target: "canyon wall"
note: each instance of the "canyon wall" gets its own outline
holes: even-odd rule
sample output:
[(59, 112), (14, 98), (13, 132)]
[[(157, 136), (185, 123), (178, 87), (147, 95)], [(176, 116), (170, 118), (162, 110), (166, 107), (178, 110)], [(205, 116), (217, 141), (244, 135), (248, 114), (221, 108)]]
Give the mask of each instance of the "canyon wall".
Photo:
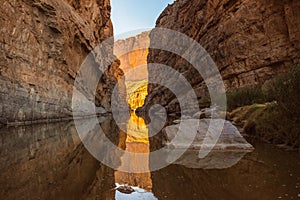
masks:
[[(148, 48), (150, 44), (150, 40), (149, 35), (150, 32), (146, 31), (139, 34), (133, 37), (131, 37), (124, 39), (119, 40), (115, 42), (114, 47), (114, 53), (117, 55), (121, 55), (117, 57), (120, 61), (120, 67), (124, 72), (126, 81), (138, 81), (143, 80), (148, 78), (148, 74), (146, 66), (139, 70), (136, 70), (136, 68), (147, 64)], [(128, 51), (128, 53), (124, 54), (124, 56), (122, 52), (126, 52), (124, 51)], [(137, 49), (133, 51), (132, 52), (133, 49)], [(146, 49), (143, 47), (147, 47)]]
[[(148, 93), (147, 92), (148, 86), (146, 81), (142, 82), (136, 83), (135, 82), (133, 87), (133, 84), (127, 84), (127, 101), (130, 106), (130, 108), (134, 110), (138, 108), (143, 106), (144, 104), (144, 102)], [(129, 86), (130, 85), (132, 86)]]
[(150, 44), (149, 31), (145, 31), (135, 36), (124, 39), (119, 40), (115, 42), (114, 47), (114, 52), (116, 56), (117, 54), (120, 61), (120, 68), (124, 71), (126, 87), (127, 91), (127, 101), (131, 109), (135, 109), (142, 106), (144, 104), (144, 100), (147, 94), (147, 85), (148, 73), (147, 64), (148, 48)]
[[(72, 116), (71, 103), (74, 80), (81, 64), (90, 51), (102, 41), (114, 35), (110, 15), (111, 8), (109, 0), (86, 0), (82, 1), (68, 0), (5, 0), (0, 3), (1, 16), (0, 19), (1, 26), (0, 37), (0, 99), (1, 103), (0, 108), (0, 122), (5, 123), (19, 121), (31, 121), (43, 119), (47, 120), (55, 118), (62, 118)], [(99, 83), (96, 98), (97, 106), (103, 106), (106, 110), (110, 110), (110, 94), (112, 89), (118, 78), (122, 73), (118, 68), (120, 62), (117, 61), (112, 63)], [(98, 65), (90, 68), (90, 75), (99, 73), (100, 67)], [(112, 49), (107, 54), (112, 54)]]
[[(299, 63), (300, 53), (300, 2), (297, 0), (286, 0), (282, 1), (272, 0), (193, 0), (177, 0), (165, 9), (156, 22), (157, 27), (167, 28), (184, 33), (198, 42), (207, 50), (215, 62), (221, 74), (227, 91), (231, 91), (238, 88), (264, 84), (266, 81), (283, 72), (292, 65)], [(199, 102), (205, 102), (203, 96), (207, 95), (203, 81), (199, 73), (186, 61), (178, 56), (159, 50), (151, 50), (149, 51), (148, 63), (161, 63), (172, 67), (184, 75), (196, 91)], [(149, 94), (146, 100), (146, 105), (158, 102), (167, 107), (169, 112), (173, 112), (179, 107), (173, 106), (177, 103), (169, 91), (156, 85), (150, 85), (148, 89)], [(160, 79), (160, 71), (152, 71), (148, 68), (149, 78)], [(163, 36), (161, 42), (164, 42)]]

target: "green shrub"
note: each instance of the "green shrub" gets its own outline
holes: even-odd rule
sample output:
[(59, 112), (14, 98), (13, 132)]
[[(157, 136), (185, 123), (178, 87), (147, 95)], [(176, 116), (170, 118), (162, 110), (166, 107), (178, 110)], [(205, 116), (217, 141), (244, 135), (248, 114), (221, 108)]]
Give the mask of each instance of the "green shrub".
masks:
[(256, 87), (250, 88), (241, 88), (227, 94), (227, 106), (230, 111), (236, 108), (248, 105), (250, 105), (258, 103), (264, 103), (268, 101), (266, 100), (269, 100), (265, 93), (262, 91), (261, 87), (257, 86)]
[(293, 67), (285, 74), (276, 78), (273, 82), (273, 83), (270, 87), (267, 92), (268, 94), (266, 95), (270, 96), (277, 101), (278, 105), (282, 111), (282, 112), (286, 112), (286, 114), (291, 116), (293, 118), (300, 118), (300, 65), (297, 65)]
[(236, 90), (232, 92), (227, 93), (227, 106), (229, 111), (230, 111), (236, 108), (257, 103), (264, 103), (268, 102), (277, 101), (279, 106), (284, 110), (289, 113), (296, 116), (300, 117), (300, 100), (299, 102), (300, 96), (300, 64), (290, 68), (286, 74), (277, 77), (270, 83), (268, 88), (264, 92), (261, 88), (261, 86), (257, 86), (252, 88), (241, 88)]
[(247, 134), (257, 136), (275, 144), (285, 144), (292, 147), (296, 148), (300, 148), (300, 120), (289, 116), (286, 112), (282, 112), (282, 111), (276, 102), (268, 105), (266, 107), (262, 107), (256, 110), (249, 116), (244, 125), (244, 129)]

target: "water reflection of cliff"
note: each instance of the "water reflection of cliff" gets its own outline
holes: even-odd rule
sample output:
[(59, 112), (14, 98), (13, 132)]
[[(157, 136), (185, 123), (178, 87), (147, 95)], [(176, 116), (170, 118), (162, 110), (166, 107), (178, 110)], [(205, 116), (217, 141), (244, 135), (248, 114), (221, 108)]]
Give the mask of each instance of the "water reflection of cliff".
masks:
[[(126, 126), (127, 130), (126, 138), (124, 138), (124, 132), (120, 130), (120, 138), (125, 139), (125, 144), (119, 139), (119, 147), (124, 147), (125, 145), (125, 150), (130, 152), (139, 153), (149, 153), (150, 151), (149, 149), (148, 130), (145, 123), (143, 119), (139, 117), (132, 113), (130, 118)], [(115, 182), (122, 185), (127, 184), (131, 186), (134, 186), (145, 189), (147, 191), (151, 191), (152, 187), (151, 172), (145, 173), (138, 173), (140, 174), (133, 173), (129, 173), (117, 171), (115, 173)], [(136, 158), (133, 153), (129, 160), (124, 160), (121, 156), (121, 165), (127, 165), (133, 171), (138, 168), (142, 167), (149, 170), (149, 159), (141, 160)]]
[[(114, 192), (109, 192), (114, 186), (113, 170), (103, 165), (91, 156), (81, 143), (74, 126), (74, 122), (63, 122), (61, 123), (47, 124), (19, 127), (9, 127), (0, 129), (0, 171), (0, 199), (94, 199), (95, 195), (100, 195), (100, 199), (114, 199)], [(104, 129), (114, 131), (111, 127), (110, 119), (100, 125)]]
[(152, 177), (153, 187), (152, 191), (158, 199), (170, 199), (175, 200), (188, 199), (192, 200), (211, 199), (239, 199), (247, 200), (262, 199), (266, 200), (281, 199), (296, 199), (299, 197), (300, 179), (300, 159), (297, 152), (289, 152), (277, 149), (268, 144), (264, 144), (261, 142), (254, 141), (255, 150), (247, 155), (235, 165), (226, 169), (192, 169), (179, 165), (171, 165), (158, 171), (152, 172)]
[[(226, 169), (193, 169), (174, 164), (154, 172), (142, 174), (136, 174), (117, 172), (103, 165), (93, 158), (80, 142), (72, 122), (19, 127), (0, 128), (0, 199), (94, 199), (108, 200), (117, 199), (134, 199), (132, 195), (140, 193), (125, 194), (122, 196), (114, 190), (116, 182), (137, 186), (144, 189), (148, 192), (140, 195), (148, 195), (144, 199), (155, 199), (152, 193), (159, 199), (196, 199), (265, 199), (269, 200), (283, 198), (298, 199), (300, 184), (300, 159), (297, 152), (289, 152), (277, 149), (270, 145), (259, 143), (254, 143), (255, 151), (245, 156), (235, 165)], [(118, 130), (115, 126), (113, 120), (109, 118), (100, 125), (110, 139), (124, 149), (130, 150), (135, 149), (149, 153), (149, 147), (147, 143), (139, 142), (140, 146), (129, 140), (126, 133)], [(144, 123), (133, 116), (131, 122)], [(121, 164), (127, 164), (121, 159)], [(132, 162), (136, 164), (134, 156)], [(132, 125), (135, 131), (136, 126)], [(128, 131), (132, 130), (129, 126)], [(148, 160), (144, 161), (148, 164)]]

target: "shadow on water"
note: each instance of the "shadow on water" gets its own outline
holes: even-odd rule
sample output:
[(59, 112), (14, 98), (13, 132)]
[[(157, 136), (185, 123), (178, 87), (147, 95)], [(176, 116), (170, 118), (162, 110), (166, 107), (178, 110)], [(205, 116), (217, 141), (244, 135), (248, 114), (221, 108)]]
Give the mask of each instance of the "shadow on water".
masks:
[[(0, 199), (134, 199), (246, 199), (298, 199), (300, 195), (300, 158), (298, 153), (284, 151), (267, 144), (261, 143), (255, 140), (251, 141), (255, 148), (254, 152), (246, 154), (237, 164), (225, 169), (196, 169), (174, 164), (155, 172), (139, 174), (121, 172), (105, 166), (92, 157), (83, 146), (78, 136), (73, 122), (63, 122), (50, 124), (19, 127), (7, 127), (0, 129), (0, 189)], [(128, 151), (149, 153), (150, 151), (147, 128), (143, 120), (135, 115), (129, 119), (127, 126), (127, 133), (118, 129), (110, 116), (100, 122), (102, 128), (110, 140), (121, 148)], [(147, 167), (149, 160), (141, 162), (132, 157), (131, 162), (125, 162), (121, 155), (118, 161), (122, 165), (130, 165), (133, 169), (136, 165), (143, 164)], [(128, 186), (134, 190), (126, 193), (123, 189), (117, 190), (121, 186)], [(107, 150), (107, 154), (112, 153)]]

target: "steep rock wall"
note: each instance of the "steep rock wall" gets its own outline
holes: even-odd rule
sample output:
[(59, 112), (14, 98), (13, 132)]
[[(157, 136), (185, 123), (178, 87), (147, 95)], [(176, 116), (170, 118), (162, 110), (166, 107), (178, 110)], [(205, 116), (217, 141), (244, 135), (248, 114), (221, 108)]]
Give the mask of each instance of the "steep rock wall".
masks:
[[(228, 91), (233, 90), (237, 88), (263, 84), (268, 80), (272, 79), (276, 75), (283, 72), (290, 66), (299, 62), (300, 54), (300, 2), (296, 0), (287, 0), (283, 1), (271, 0), (243, 0), (177, 0), (173, 4), (168, 6), (158, 18), (156, 26), (175, 30), (184, 33), (198, 42), (205, 48), (214, 60), (223, 78), (225, 86)], [(150, 50), (148, 58), (148, 63), (160, 63), (165, 64), (174, 68), (185, 76), (192, 85), (195, 90), (200, 102), (205, 100), (200, 97), (207, 95), (201, 76), (186, 61), (179, 57), (159, 50)], [(159, 102), (165, 106), (169, 107), (169, 112), (173, 112), (179, 107), (175, 105), (174, 97), (167, 91), (154, 85), (150, 85), (148, 91), (149, 94), (146, 100), (146, 105)], [(161, 72), (148, 70), (149, 78), (159, 79)]]
[[(0, 99), (1, 103), (0, 108), (0, 118), (2, 123), (14, 121), (30, 121), (40, 119), (47, 119), (67, 117), (72, 115), (71, 102), (74, 80), (82, 62), (90, 51), (103, 40), (113, 35), (113, 31), (112, 24), (110, 20), (110, 4), (109, 0), (86, 0), (82, 1), (68, 0), (13, 0), (11, 1), (5, 0), (0, 3), (1, 16), (0, 19), (1, 26), (0, 37)], [(121, 72), (118, 68), (118, 62), (114, 62), (105, 74), (106, 76), (100, 82), (98, 91), (96, 98), (98, 106), (102, 106), (109, 110), (109, 95), (113, 86)], [(99, 68), (91, 68), (91, 76), (99, 71)]]
[[(145, 96), (147, 95), (147, 83), (148, 75), (147, 64), (148, 48), (150, 44), (149, 31), (145, 31), (133, 37), (129, 37), (129, 38), (116, 41), (114, 45), (114, 52), (116, 56), (117, 54), (120, 61), (120, 68), (124, 71), (127, 93), (127, 101), (131, 109), (135, 109), (142, 106), (144, 103)], [(129, 52), (123, 55), (123, 52), (125, 52), (127, 51)]]
[[(149, 32), (148, 31), (137, 35), (133, 37), (130, 37), (126, 39), (116, 41), (115, 45), (114, 46), (114, 51), (117, 56), (126, 50), (130, 51), (127, 54), (119, 56), (118, 58), (120, 61), (120, 68), (125, 72), (123, 73), (128, 74), (126, 77), (126, 81), (138, 81), (143, 80), (148, 78), (148, 74), (147, 69), (146, 67), (141, 70), (136, 70), (136, 68), (140, 66), (147, 65), (148, 48), (150, 44)], [(138, 50), (133, 51), (131, 50), (136, 49)], [(147, 47), (146, 49), (144, 48)]]

